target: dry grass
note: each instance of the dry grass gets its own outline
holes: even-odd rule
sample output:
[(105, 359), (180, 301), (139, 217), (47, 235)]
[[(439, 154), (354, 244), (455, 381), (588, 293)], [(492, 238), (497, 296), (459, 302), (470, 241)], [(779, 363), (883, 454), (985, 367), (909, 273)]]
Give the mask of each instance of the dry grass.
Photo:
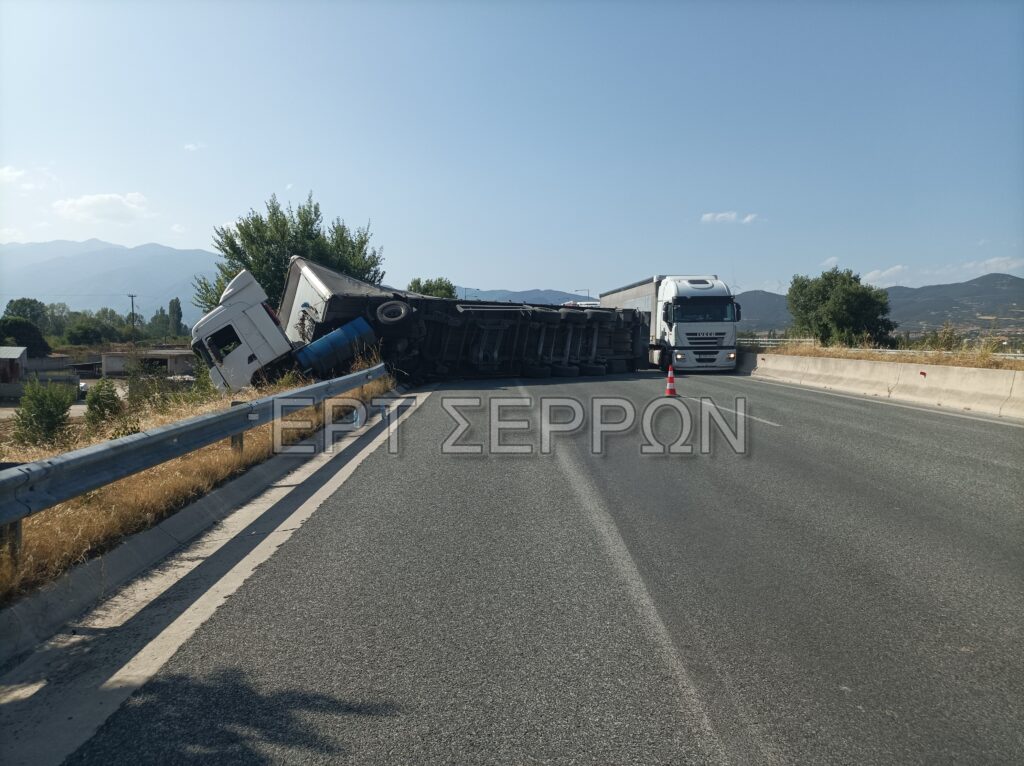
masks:
[(954, 352), (930, 354), (912, 350), (901, 351), (897, 353), (883, 353), (870, 349), (835, 347), (824, 347), (794, 344), (776, 347), (757, 352), (761, 354), (778, 354), (878, 361), (995, 369), (1024, 370), (1024, 360), (1006, 359), (1000, 358), (985, 350), (966, 350)]
[[(269, 424), (245, 433), (243, 452), (235, 452), (227, 441), (211, 445), (78, 497), (24, 519), (21, 556), (16, 564), (6, 553), (0, 555), (0, 605), (7, 604), (31, 589), (50, 581), (75, 565), (113, 548), (126, 537), (154, 525), (234, 477), (271, 457), (271, 428)], [(144, 429), (227, 408), (232, 400), (254, 399), (302, 385), (293, 378), (275, 385), (194, 405), (181, 401), (141, 411), (137, 418)], [(27, 462), (39, 459), (108, 439), (110, 427), (103, 432), (90, 432), (83, 422), (76, 422), (64, 451), (19, 447), (10, 443), (10, 433), (3, 434), (3, 459)], [(313, 420), (315, 428), (285, 432), (289, 443), (308, 437), (322, 426), (321, 407), (290, 413), (285, 420)], [(389, 391), (394, 381), (386, 376), (348, 394), (366, 401)], [(372, 359), (359, 367), (371, 366)]]

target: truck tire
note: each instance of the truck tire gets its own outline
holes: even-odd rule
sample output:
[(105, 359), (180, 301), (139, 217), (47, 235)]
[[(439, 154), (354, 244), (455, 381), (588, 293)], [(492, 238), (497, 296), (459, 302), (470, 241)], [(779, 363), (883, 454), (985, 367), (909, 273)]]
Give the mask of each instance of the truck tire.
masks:
[(603, 364), (593, 363), (582, 363), (579, 365), (580, 375), (587, 376), (596, 376), (605, 375), (608, 370), (607, 366)]
[(659, 364), (658, 366), (661, 372), (666, 373), (668, 372), (671, 361), (671, 351), (662, 348), (659, 354)]
[(402, 301), (393, 300), (382, 303), (376, 310), (376, 316), (381, 325), (390, 326), (394, 326), (400, 324), (408, 318), (412, 311), (410, 305)]
[(574, 365), (552, 364), (551, 369), (552, 375), (556, 377), (577, 377), (580, 373), (580, 368)]
[(552, 373), (552, 369), (550, 365), (528, 364), (523, 367), (523, 374), (529, 378), (546, 378), (550, 377)]

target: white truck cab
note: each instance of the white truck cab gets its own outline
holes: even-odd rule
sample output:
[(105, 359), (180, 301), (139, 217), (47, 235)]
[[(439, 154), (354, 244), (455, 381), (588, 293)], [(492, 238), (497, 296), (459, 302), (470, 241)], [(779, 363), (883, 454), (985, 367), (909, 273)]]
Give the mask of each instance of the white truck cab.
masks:
[(680, 370), (734, 370), (736, 365), (736, 324), (740, 319), (740, 309), (728, 285), (714, 275), (657, 275), (606, 293), (601, 293), (601, 306), (631, 308), (645, 312), (649, 318), (650, 334), (650, 361), (665, 370), (670, 366)]
[(282, 329), (263, 289), (248, 271), (241, 271), (227, 286), (217, 307), (200, 319), (192, 329), (192, 349), (203, 358), (209, 368), (212, 382), (220, 390), (238, 390), (250, 385), (256, 373), (291, 352), (293, 346)]

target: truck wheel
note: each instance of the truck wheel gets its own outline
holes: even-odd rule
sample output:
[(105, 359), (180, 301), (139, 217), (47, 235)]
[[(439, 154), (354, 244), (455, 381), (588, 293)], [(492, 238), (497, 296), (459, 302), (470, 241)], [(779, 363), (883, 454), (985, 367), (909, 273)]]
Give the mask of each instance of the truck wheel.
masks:
[(523, 373), (526, 377), (533, 378), (547, 378), (551, 376), (552, 370), (549, 365), (533, 365), (529, 364), (524, 366)]
[(556, 377), (577, 377), (580, 373), (580, 368), (576, 366), (572, 365), (553, 364), (551, 367), (552, 374)]
[(584, 376), (596, 376), (605, 375), (607, 372), (607, 368), (605, 364), (589, 363), (581, 363), (579, 366), (580, 374)]
[(411, 307), (406, 303), (401, 301), (393, 300), (381, 304), (376, 311), (376, 316), (379, 322), (383, 325), (393, 326), (402, 323), (411, 313)]
[(628, 368), (628, 364), (626, 360), (620, 359), (610, 359), (607, 364), (607, 372), (614, 374), (625, 373)]

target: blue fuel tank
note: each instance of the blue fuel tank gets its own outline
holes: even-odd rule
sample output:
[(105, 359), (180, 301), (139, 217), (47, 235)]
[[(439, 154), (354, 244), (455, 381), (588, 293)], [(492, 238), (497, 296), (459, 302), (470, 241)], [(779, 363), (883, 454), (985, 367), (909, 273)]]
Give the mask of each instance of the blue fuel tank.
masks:
[(326, 377), (341, 364), (352, 359), (365, 348), (376, 343), (376, 335), (367, 321), (360, 317), (353, 320), (294, 352), (295, 359), (303, 372), (312, 373), (319, 377)]

